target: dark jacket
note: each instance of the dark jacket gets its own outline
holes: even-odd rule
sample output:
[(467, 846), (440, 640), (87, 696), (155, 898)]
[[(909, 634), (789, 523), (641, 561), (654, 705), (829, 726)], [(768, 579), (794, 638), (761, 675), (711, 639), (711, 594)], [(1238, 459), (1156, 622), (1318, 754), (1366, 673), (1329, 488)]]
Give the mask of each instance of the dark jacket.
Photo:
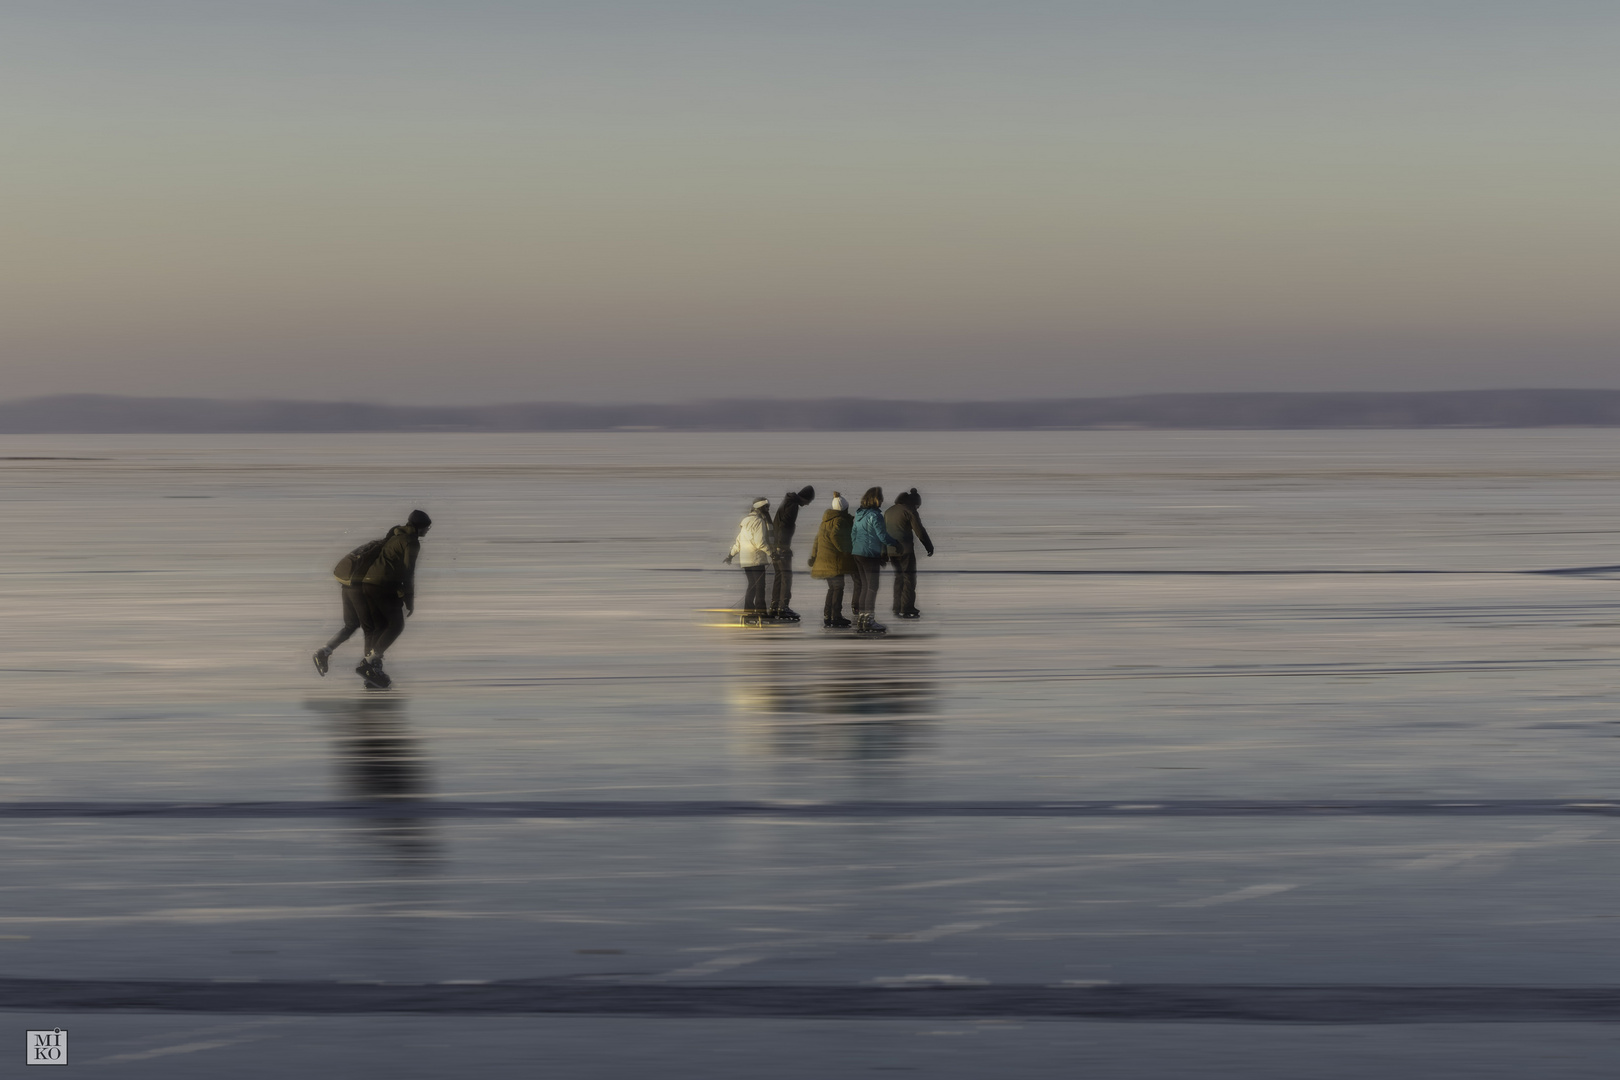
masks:
[(401, 524), (391, 529), (378, 556), (363, 578), (363, 584), (375, 586), (394, 585), (408, 607), (414, 607), (414, 571), (420, 545), (415, 527)]
[(780, 503), (773, 522), (773, 543), (778, 551), (790, 551), (795, 531), (798, 512), (804, 504), (797, 492), (787, 492)]
[(897, 502), (886, 510), (884, 514), (886, 529), (896, 542), (894, 546), (899, 549), (899, 554), (912, 554), (914, 550), (914, 538), (921, 543), (929, 555), (933, 554), (933, 545), (916, 509), (910, 505)]
[(829, 508), (824, 514), (810, 552), (811, 576), (817, 579), (829, 579), (855, 571), (852, 553), (851, 529), (855, 518), (847, 512)]
[(871, 507), (863, 507), (856, 510), (851, 532), (853, 555), (865, 558), (880, 558), (885, 556), (887, 547), (897, 542), (886, 532), (882, 510)]

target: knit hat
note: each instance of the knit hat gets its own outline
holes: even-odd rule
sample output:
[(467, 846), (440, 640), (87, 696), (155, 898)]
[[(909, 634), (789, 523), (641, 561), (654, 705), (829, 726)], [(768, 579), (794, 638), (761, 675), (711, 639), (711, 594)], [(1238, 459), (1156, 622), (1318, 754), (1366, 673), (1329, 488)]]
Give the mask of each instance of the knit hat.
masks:
[(424, 531), (431, 526), (432, 522), (430, 517), (423, 511), (419, 509), (413, 509), (407, 519), (407, 525), (414, 527), (419, 532)]
[(835, 491), (833, 494), (830, 505), (833, 510), (842, 512), (847, 510), (847, 504), (839, 492)]
[(914, 508), (919, 508), (921, 504), (921, 498), (917, 488), (914, 487), (909, 490), (909, 504)]
[(813, 486), (807, 485), (798, 491), (798, 497), (802, 505), (807, 505), (813, 501), (815, 497), (815, 490)]
[(769, 499), (765, 497), (756, 497), (752, 502), (751, 509), (756, 510), (769, 505)]

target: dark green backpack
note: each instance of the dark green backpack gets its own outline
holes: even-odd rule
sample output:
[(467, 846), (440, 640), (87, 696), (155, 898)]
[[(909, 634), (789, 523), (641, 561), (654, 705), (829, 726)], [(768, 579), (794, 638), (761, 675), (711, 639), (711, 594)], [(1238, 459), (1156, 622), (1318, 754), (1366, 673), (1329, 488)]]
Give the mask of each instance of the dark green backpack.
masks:
[(334, 568), (334, 576), (348, 585), (358, 584), (364, 577), (378, 557), (386, 541), (386, 537), (366, 542), (340, 559)]

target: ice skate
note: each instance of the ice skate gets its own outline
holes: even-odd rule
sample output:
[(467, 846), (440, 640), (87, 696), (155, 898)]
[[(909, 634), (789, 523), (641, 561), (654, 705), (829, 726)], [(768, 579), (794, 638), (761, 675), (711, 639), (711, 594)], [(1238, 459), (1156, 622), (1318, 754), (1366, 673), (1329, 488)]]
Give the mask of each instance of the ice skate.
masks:
[(373, 661), (365, 658), (355, 669), (356, 673), (360, 675), (368, 689), (387, 689), (391, 684), (391, 679), (382, 668), (380, 661)]

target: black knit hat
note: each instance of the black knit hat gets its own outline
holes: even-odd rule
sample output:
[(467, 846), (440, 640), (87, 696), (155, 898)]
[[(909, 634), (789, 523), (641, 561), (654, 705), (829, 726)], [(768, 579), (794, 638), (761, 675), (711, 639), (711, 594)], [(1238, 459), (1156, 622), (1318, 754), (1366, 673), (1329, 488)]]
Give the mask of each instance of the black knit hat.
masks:
[(807, 485), (798, 491), (798, 497), (802, 505), (807, 505), (815, 499), (815, 490), (813, 486)]
[(919, 508), (921, 504), (921, 498), (916, 486), (909, 490), (909, 497), (910, 505), (914, 508)]
[(431, 518), (423, 511), (419, 509), (414, 509), (407, 518), (407, 525), (414, 527), (419, 532), (423, 531), (430, 527), (432, 523)]

